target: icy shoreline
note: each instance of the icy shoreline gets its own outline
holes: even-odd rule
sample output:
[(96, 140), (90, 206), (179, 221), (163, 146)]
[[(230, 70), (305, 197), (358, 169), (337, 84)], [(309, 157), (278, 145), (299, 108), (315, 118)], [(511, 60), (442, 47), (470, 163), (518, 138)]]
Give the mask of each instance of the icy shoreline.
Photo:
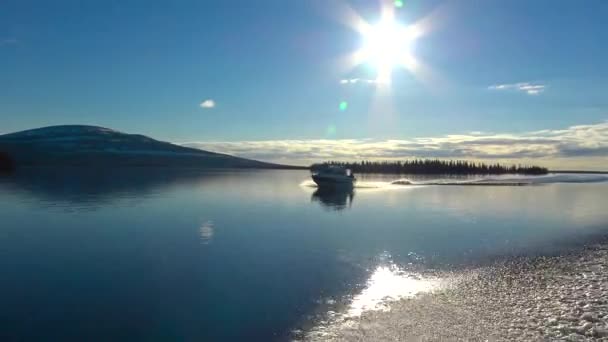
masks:
[(476, 341), (552, 341), (556, 340), (573, 341), (608, 341), (608, 243), (588, 248), (576, 253), (554, 257), (519, 258), (495, 263), (494, 265), (464, 272), (456, 277), (453, 286), (443, 290), (392, 303), (390, 312), (372, 311), (364, 313), (361, 317), (311, 331), (303, 340), (316, 341), (453, 341), (457, 340)]

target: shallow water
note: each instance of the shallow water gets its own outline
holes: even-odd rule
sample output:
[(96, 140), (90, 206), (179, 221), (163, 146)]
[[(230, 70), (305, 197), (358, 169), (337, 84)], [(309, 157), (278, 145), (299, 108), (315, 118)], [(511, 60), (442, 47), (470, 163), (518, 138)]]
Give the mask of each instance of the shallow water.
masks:
[[(231, 171), (215, 172), (151, 170), (65, 170), (24, 171), (9, 177), (0, 177), (0, 288), (0, 338), (34, 340), (169, 340), (285, 340), (291, 338), (294, 330), (311, 328), (333, 315), (356, 315), (365, 310), (386, 309), (394, 299), (446, 285), (436, 274), (513, 255), (554, 254), (590, 241), (608, 232), (608, 213), (605, 202), (608, 183), (603, 175), (552, 175), (541, 177), (502, 176), (490, 179), (469, 178), (405, 177), (412, 185), (393, 183), (400, 177), (363, 176), (354, 191), (320, 191), (309, 184), (307, 171)], [(445, 186), (436, 184), (499, 182), (506, 186)], [(531, 186), (508, 186), (521, 183)]]

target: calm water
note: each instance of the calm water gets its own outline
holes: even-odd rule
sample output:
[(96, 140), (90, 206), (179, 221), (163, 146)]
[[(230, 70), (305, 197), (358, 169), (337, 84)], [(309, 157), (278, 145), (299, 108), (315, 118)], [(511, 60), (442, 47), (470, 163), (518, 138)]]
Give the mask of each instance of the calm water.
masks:
[(532, 186), (390, 186), (390, 177), (368, 177), (352, 192), (319, 192), (307, 183), (308, 172), (295, 171), (215, 172), (169, 172), (161, 170), (128, 170), (105, 172), (48, 170), (43, 173), (25, 172), (9, 177), (0, 177), (0, 340), (8, 340), (284, 340), (289, 338), (294, 330), (310, 327), (329, 310), (347, 310), (353, 314), (370, 308), (380, 298), (432, 287), (432, 279), (416, 276), (432, 269), (453, 269), (515, 254), (555, 253), (608, 233), (607, 182), (583, 176), (574, 179), (578, 183), (552, 183), (563, 178), (552, 178)]

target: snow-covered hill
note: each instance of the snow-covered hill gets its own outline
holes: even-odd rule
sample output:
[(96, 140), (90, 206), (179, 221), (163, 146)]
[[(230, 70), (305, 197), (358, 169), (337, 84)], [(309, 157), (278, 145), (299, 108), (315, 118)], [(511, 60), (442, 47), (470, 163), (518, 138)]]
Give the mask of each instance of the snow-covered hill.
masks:
[(64, 125), (47, 127), (0, 135), (0, 150), (11, 156), (18, 165), (65, 165), (114, 166), (118, 165), (131, 166), (176, 166), (199, 167), (228, 168), (280, 168), (280, 165), (267, 163), (175, 145), (167, 142), (160, 141), (141, 135), (124, 133), (103, 127), (80, 125)]

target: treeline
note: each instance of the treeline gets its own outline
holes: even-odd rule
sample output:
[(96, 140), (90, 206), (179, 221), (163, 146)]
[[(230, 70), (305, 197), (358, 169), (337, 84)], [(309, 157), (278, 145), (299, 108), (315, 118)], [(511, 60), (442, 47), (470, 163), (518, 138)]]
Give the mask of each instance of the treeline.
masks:
[(547, 168), (535, 166), (510, 165), (477, 163), (464, 160), (442, 160), (416, 159), (415, 160), (397, 161), (372, 161), (350, 162), (343, 162), (331, 161), (320, 164), (313, 164), (312, 169), (320, 166), (335, 165), (351, 169), (355, 173), (379, 173), (402, 174), (519, 174), (540, 175), (549, 173)]

